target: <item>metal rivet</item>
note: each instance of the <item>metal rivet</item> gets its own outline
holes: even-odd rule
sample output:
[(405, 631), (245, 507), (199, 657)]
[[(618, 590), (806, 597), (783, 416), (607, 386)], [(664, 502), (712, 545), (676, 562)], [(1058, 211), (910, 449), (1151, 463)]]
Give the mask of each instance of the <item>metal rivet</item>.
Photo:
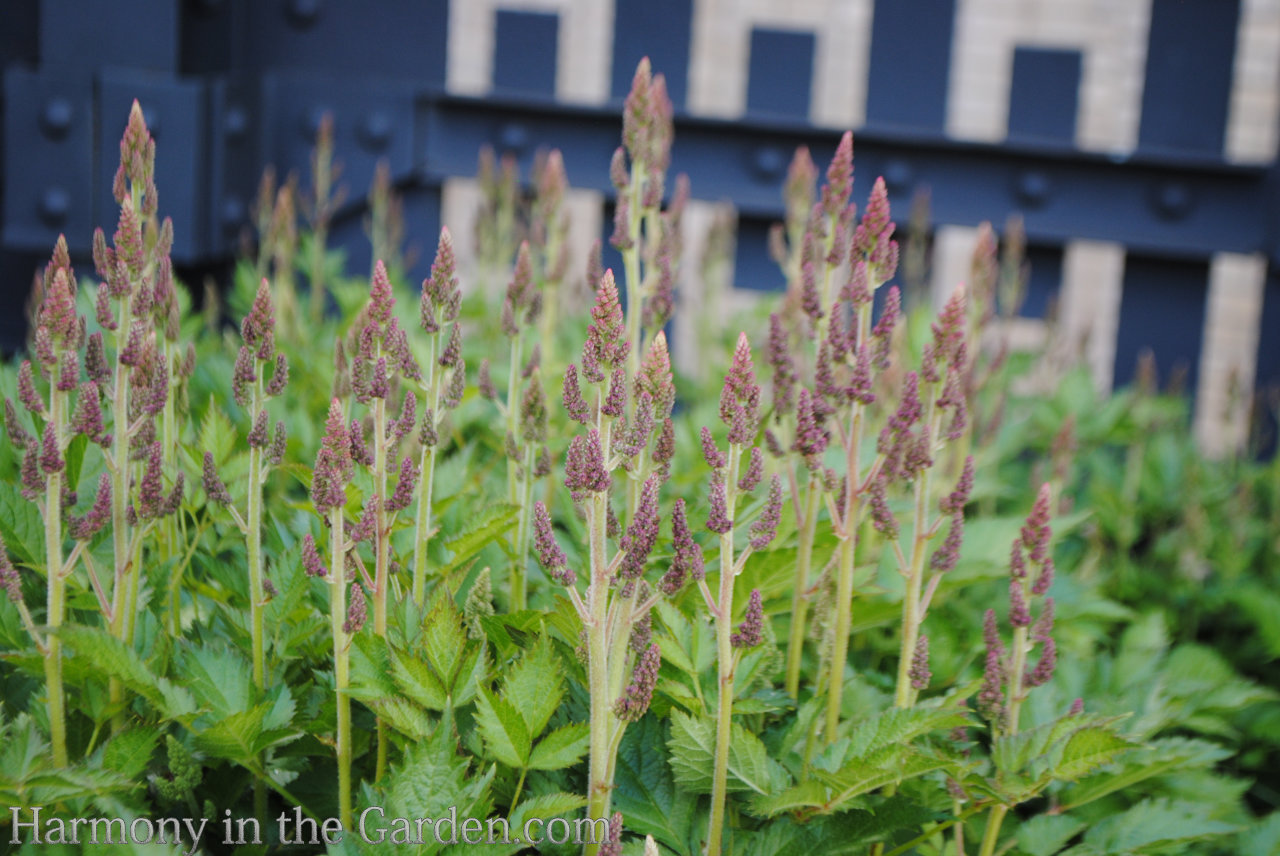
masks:
[(225, 198), (221, 207), (221, 217), (224, 228), (228, 230), (235, 229), (245, 221), (245, 205), (239, 197), (231, 195)]
[(885, 166), (883, 175), (887, 188), (892, 191), (903, 191), (909, 189), (914, 179), (914, 171), (907, 161), (895, 158), (889, 161)]
[(54, 97), (46, 103), (41, 113), (40, 122), (41, 127), (46, 136), (52, 139), (61, 139), (66, 136), (71, 126), (74, 113), (73, 105), (68, 99), (61, 97)]
[(1156, 200), (1156, 208), (1165, 219), (1177, 220), (1186, 217), (1193, 207), (1193, 201), (1190, 189), (1184, 184), (1180, 182), (1167, 182), (1158, 189)]
[(40, 200), (39, 211), (41, 219), (51, 226), (61, 225), (65, 221), (70, 209), (70, 197), (66, 190), (57, 186), (52, 186), (45, 189)]
[(762, 179), (775, 179), (781, 176), (787, 165), (786, 156), (782, 150), (775, 146), (762, 146), (753, 151), (751, 166), (754, 173)]
[(229, 140), (238, 140), (244, 136), (248, 127), (248, 117), (244, 109), (237, 106), (229, 106), (226, 111), (224, 119), (224, 133)]
[(1032, 170), (1023, 173), (1019, 178), (1016, 192), (1020, 201), (1028, 207), (1038, 207), (1044, 204), (1050, 195), (1051, 185), (1049, 178), (1045, 173), (1037, 170)]
[(290, 0), (287, 9), (286, 14), (291, 23), (298, 29), (305, 29), (313, 26), (319, 16), (321, 8), (321, 0)]
[(390, 117), (384, 112), (379, 110), (369, 113), (365, 118), (360, 130), (360, 139), (365, 148), (375, 151), (385, 149), (393, 136), (394, 124)]
[(516, 122), (508, 122), (501, 127), (498, 136), (499, 145), (502, 149), (517, 152), (523, 151), (529, 145), (529, 132), (523, 124)]

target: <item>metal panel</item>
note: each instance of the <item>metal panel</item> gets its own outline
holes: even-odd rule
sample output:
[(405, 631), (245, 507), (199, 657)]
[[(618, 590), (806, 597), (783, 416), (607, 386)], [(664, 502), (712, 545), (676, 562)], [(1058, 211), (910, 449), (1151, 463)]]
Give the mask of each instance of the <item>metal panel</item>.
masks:
[(87, 250), (91, 245), (93, 226), (93, 198), (98, 189), (93, 167), (94, 137), (93, 93), (90, 83), (83, 78), (46, 72), (36, 73), (14, 66), (5, 71), (4, 126), (7, 135), (3, 149), (3, 239), (6, 247), (49, 253), (60, 234), (65, 234), (72, 250)]
[(444, 86), (447, 54), (449, 0), (380, 0), (375, 4), (313, 0), (237, 0), (248, 12), (248, 22), (241, 37), (245, 46), (243, 61), (248, 68), (304, 69), (327, 74), (340, 74), (351, 82), (363, 80), (365, 89), (372, 89), (373, 78), (388, 77), (410, 80), (428, 87)]
[(1076, 50), (1019, 47), (1014, 52), (1008, 119), (1008, 137), (1012, 140), (1073, 144), (1075, 137), (1082, 64), (1081, 52)]
[[(379, 159), (387, 160), (393, 179), (400, 180), (411, 173), (415, 149), (415, 87), (407, 82), (384, 80), (373, 83), (367, 79), (300, 73), (272, 75), (262, 81), (263, 153), (266, 162), (274, 164), (281, 178), (293, 170), (302, 179), (309, 174), (311, 154), (322, 117), (328, 112), (333, 116), (335, 152), (343, 167), (341, 180), (350, 190), (349, 198), (359, 203), (370, 185)], [(468, 171), (474, 171), (474, 160)]]
[(123, 65), (142, 70), (171, 73), (177, 71), (179, 42), (178, 3), (167, 0), (114, 0), (101, 4), (87, 4), (81, 0), (41, 0), (39, 42), (42, 67), (55, 68), (91, 79), (97, 70), (106, 65)]
[(498, 10), (495, 17), (495, 26), (492, 80), (494, 90), (503, 93), (544, 96), (551, 99), (555, 94), (559, 14), (551, 13)]
[(1182, 262), (1130, 255), (1126, 259), (1114, 364), (1115, 386), (1122, 386), (1133, 380), (1139, 354), (1149, 347), (1155, 357), (1157, 371), (1162, 385), (1176, 372), (1185, 375), (1187, 392), (1193, 392), (1197, 382), (1208, 286), (1208, 264), (1204, 262)]
[(654, 70), (664, 74), (668, 92), (676, 109), (681, 111), (686, 102), (693, 10), (692, 0), (616, 0), (615, 8), (610, 92), (615, 99), (622, 99), (628, 93), (636, 67), (643, 57), (648, 56)]
[(868, 125), (911, 127), (941, 131), (945, 124), (947, 95), (955, 12), (955, 0), (875, 0), (872, 33), (866, 116)]
[(1240, 5), (1238, 0), (1152, 0), (1139, 144), (1142, 149), (1190, 152), (1219, 157), (1222, 151), (1232, 79)]
[(747, 112), (749, 116), (777, 116), (807, 121), (809, 117), (815, 48), (815, 35), (811, 32), (753, 28), (751, 33), (747, 96)]

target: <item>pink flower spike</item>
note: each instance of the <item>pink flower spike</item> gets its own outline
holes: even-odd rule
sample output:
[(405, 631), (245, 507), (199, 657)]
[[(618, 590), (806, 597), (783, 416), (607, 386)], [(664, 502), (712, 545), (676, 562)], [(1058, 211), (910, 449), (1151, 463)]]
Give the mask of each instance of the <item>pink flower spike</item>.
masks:
[(776, 531), (781, 519), (782, 497), (782, 489), (780, 477), (775, 474), (771, 479), (769, 491), (765, 505), (758, 518), (752, 524), (749, 530), (751, 537), (748, 545), (754, 550), (763, 550), (772, 542), (776, 535)]
[(313, 536), (309, 533), (304, 536), (302, 541), (301, 554), (304, 570), (306, 574), (313, 577), (322, 578), (327, 575), (327, 569), (321, 559), (317, 550)]
[(750, 595), (744, 619), (731, 636), (731, 647), (744, 649), (758, 646), (762, 642), (763, 621), (762, 598), (759, 589), (753, 589)]
[(926, 689), (932, 676), (929, 666), (929, 651), (927, 635), (921, 634), (917, 640), (912, 659), (909, 675), (912, 688), (918, 691)]

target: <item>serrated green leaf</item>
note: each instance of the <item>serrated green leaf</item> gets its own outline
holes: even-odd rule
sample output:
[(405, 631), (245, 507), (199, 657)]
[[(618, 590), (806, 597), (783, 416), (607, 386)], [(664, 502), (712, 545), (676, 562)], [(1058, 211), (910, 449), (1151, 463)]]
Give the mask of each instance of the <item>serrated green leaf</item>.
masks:
[(44, 569), (44, 537), (43, 522), (35, 505), (22, 497), (19, 488), (13, 482), (0, 482), (0, 535), (9, 551), (18, 562), (36, 568)]
[(1083, 822), (1061, 814), (1042, 814), (1033, 818), (1019, 826), (1016, 836), (1020, 850), (1024, 851), (1029, 856), (1052, 856), (1057, 853), (1087, 825)]
[(1206, 807), (1163, 800), (1147, 800), (1118, 815), (1109, 816), (1096, 823), (1085, 833), (1084, 842), (1102, 853), (1131, 853), (1155, 845), (1167, 845), (1228, 834), (1236, 829), (1232, 825), (1210, 818)]
[[(695, 717), (673, 709), (671, 737), (669, 741), (672, 768), (676, 782), (695, 793), (710, 793), (714, 763), (716, 723), (709, 718)], [(732, 723), (730, 738), (727, 790), (731, 792), (748, 790), (760, 794), (774, 793), (787, 787), (790, 778), (783, 767), (768, 756), (767, 749), (757, 736), (737, 723)]]
[(1084, 805), (1143, 781), (1163, 775), (1175, 770), (1208, 766), (1231, 756), (1231, 751), (1208, 741), (1176, 737), (1159, 739), (1144, 747), (1134, 747), (1117, 758), (1117, 767), (1087, 778), (1065, 792), (1063, 798), (1064, 810)]
[(118, 773), (127, 778), (137, 779), (147, 768), (160, 736), (158, 729), (147, 727), (138, 727), (120, 733), (112, 737), (103, 748), (103, 766)]
[(654, 717), (645, 717), (627, 728), (618, 752), (613, 807), (624, 815), (628, 829), (636, 833), (652, 835), (664, 845), (679, 853), (691, 852), (690, 841), (700, 826), (694, 821), (698, 800), (675, 783), (665, 750), (666, 743), (663, 725)]
[(519, 512), (518, 506), (499, 503), (487, 506), (480, 513), (474, 523), (461, 533), (453, 534), (445, 539), (445, 547), (453, 553), (452, 557), (442, 571), (446, 575), (461, 567), (487, 546), (503, 539)]
[(200, 706), (219, 716), (226, 716), (249, 709), (252, 705), (253, 693), (250, 664), (240, 653), (229, 649), (192, 646), (184, 649), (179, 659), (180, 668), (186, 679), (186, 686), (192, 693)]
[(207, 451), (212, 454), (216, 464), (224, 463), (231, 455), (236, 443), (236, 431), (227, 415), (211, 400), (206, 408), (200, 424), (197, 447), (200, 455)]
[(1051, 771), (1055, 778), (1064, 781), (1075, 781), (1114, 759), (1120, 752), (1130, 747), (1131, 743), (1107, 728), (1093, 727), (1078, 730), (1069, 737), (1063, 745), (1060, 756), (1052, 766)]
[(402, 652), (392, 650), (391, 655), (392, 678), (401, 692), (419, 704), (431, 710), (439, 711), (444, 709), (448, 702), (448, 691), (427, 663)]
[(427, 660), (443, 683), (447, 691), (451, 691), (459, 675), (468, 643), (460, 612), (445, 591), (434, 597), (424, 621), (423, 647)]
[(516, 769), (528, 768), (531, 749), (531, 740), (524, 720), (508, 700), (481, 688), (477, 696), (476, 721), (490, 754), (504, 764)]
[(64, 625), (60, 630), (64, 643), (103, 676), (117, 678), (128, 689), (144, 697), (167, 718), (180, 719), (195, 713), (197, 706), (190, 692), (165, 678), (152, 674), (134, 650), (101, 629), (77, 625)]
[(263, 734), (263, 722), (269, 709), (269, 705), (263, 704), (249, 710), (238, 712), (214, 721), (194, 735), (195, 744), (202, 750), (211, 755), (251, 766), (255, 763), (259, 742)]
[(534, 746), (529, 762), (529, 768), (539, 770), (553, 770), (566, 768), (578, 762), (587, 751), (589, 744), (589, 725), (582, 723), (574, 723), (551, 731)]
[(531, 736), (541, 734), (563, 698), (563, 683), (560, 668), (548, 639), (544, 636), (525, 652), (517, 662), (503, 673), (504, 694), (523, 718)]

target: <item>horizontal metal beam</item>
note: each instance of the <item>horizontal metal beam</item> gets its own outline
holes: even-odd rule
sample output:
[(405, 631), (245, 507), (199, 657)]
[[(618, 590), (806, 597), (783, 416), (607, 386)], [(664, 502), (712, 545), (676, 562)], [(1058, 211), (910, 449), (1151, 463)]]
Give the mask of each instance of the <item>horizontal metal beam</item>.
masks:
[[(884, 176), (902, 221), (915, 188), (930, 187), (934, 223), (976, 224), (986, 219), (1001, 223), (1012, 211), (1022, 212), (1031, 239), (1052, 244), (1079, 238), (1115, 241), (1139, 253), (1175, 258), (1205, 258), (1218, 251), (1277, 254), (1276, 231), (1266, 215), (1276, 199), (1266, 168), (1230, 165), (1209, 159), (1151, 156), (1116, 157), (1055, 146), (974, 143), (901, 131), (865, 128), (855, 134), (856, 199), (864, 199), (875, 176)], [(486, 144), (517, 155), (526, 171), (540, 147), (559, 147), (564, 154), (571, 184), (613, 194), (608, 181), (608, 162), (620, 139), (619, 109), (443, 95), (420, 100), (418, 170), (428, 182), (474, 173), (477, 149)], [(672, 170), (689, 172), (695, 198), (732, 201), (746, 216), (777, 216), (781, 209), (780, 187), (796, 146), (808, 145), (817, 164), (824, 165), (834, 152), (840, 133), (799, 124), (720, 120), (680, 115), (676, 120)]]

